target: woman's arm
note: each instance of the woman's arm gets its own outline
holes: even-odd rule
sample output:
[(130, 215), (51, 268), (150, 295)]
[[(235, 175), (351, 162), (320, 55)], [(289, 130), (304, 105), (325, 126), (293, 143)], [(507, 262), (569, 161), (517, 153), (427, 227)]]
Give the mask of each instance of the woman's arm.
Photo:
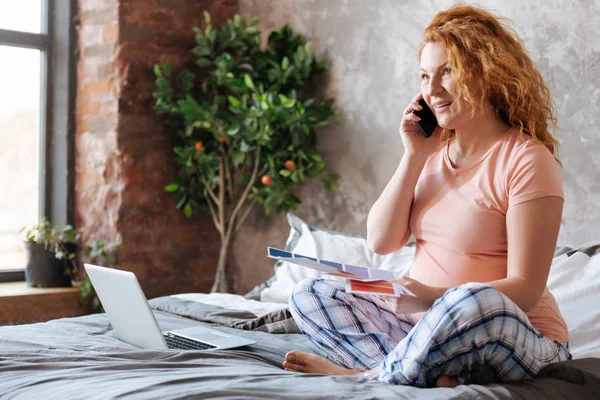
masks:
[(387, 254), (395, 251), (402, 247), (408, 241), (411, 232), (408, 225), (415, 187), (426, 160), (427, 156), (411, 155), (404, 154), (398, 167), (390, 181), (378, 199), (372, 207), (368, 215), (367, 226), (367, 242), (370, 249), (374, 252), (380, 254)]
[(417, 102), (422, 98), (422, 94), (418, 93), (404, 111), (399, 131), (404, 147), (404, 154), (396, 171), (388, 184), (369, 212), (367, 223), (367, 242), (370, 249), (374, 252), (380, 254), (388, 254), (402, 247), (408, 240), (411, 233), (408, 226), (409, 218), (416, 184), (428, 157), (436, 148), (440, 141), (441, 128), (437, 127), (429, 139), (423, 136), (415, 122), (421, 119), (411, 111), (423, 109)]
[[(486, 282), (508, 297), (524, 311), (527, 312), (537, 305), (545, 289), (556, 245), (562, 217), (563, 201), (559, 196), (549, 196), (521, 203), (509, 208), (506, 218), (508, 243), (508, 254), (507, 277), (499, 280)], [(401, 312), (416, 312), (427, 311), (449, 288), (428, 286), (409, 278), (400, 278), (396, 280), (416, 294), (417, 298), (410, 298), (406, 296), (401, 299), (395, 300), (390, 299), (396, 311)]]
[(508, 210), (506, 218), (508, 243), (508, 255), (507, 278), (501, 280), (490, 282), (490, 284), (513, 300), (523, 311), (528, 311), (537, 305), (546, 286), (549, 273), (557, 242), (562, 217), (563, 201), (560, 197), (554, 196), (540, 198), (515, 205)]

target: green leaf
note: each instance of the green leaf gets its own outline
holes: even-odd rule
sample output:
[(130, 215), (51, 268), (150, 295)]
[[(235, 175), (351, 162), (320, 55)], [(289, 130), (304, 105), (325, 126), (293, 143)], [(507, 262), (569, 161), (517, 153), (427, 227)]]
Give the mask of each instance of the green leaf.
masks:
[(202, 68), (212, 66), (213, 64), (212, 60), (209, 60), (211, 59), (200, 57), (196, 62), (197, 65)]
[(256, 88), (252, 79), (248, 74), (245, 74), (244, 76), (244, 80), (245, 84), (248, 88), (252, 90), (256, 90)]
[(196, 35), (196, 40), (197, 44), (203, 47), (206, 47), (210, 49), (212, 48), (210, 41), (205, 37), (204, 38), (203, 34), (198, 34), (200, 35)]
[(288, 69), (289, 65), (289, 60), (287, 56), (283, 58), (281, 66), (284, 71)]
[(216, 31), (211, 29), (209, 30), (210, 27), (209, 26), (206, 30), (210, 32), (206, 34), (211, 44), (213, 44), (214, 43), (216, 39), (217, 33)]
[(306, 55), (306, 53), (304, 47), (300, 46), (299, 45), (296, 52), (296, 56), (299, 61), (303, 61), (305, 59)]
[(270, 155), (268, 155), (267, 158), (268, 163), (271, 170), (274, 170), (275, 168), (275, 163), (273, 157)]
[(245, 29), (245, 33), (249, 35), (254, 35), (258, 33), (258, 29), (255, 27), (253, 26), (251, 26)]
[(166, 186), (165, 185), (165, 190), (168, 192), (174, 192), (178, 190), (180, 185), (173, 183)]
[(239, 65), (239, 68), (249, 71), (254, 71), (254, 69), (252, 65), (245, 63), (243, 63)]
[(250, 25), (253, 26), (255, 26), (257, 23), (258, 25), (259, 19), (258, 17), (254, 17), (251, 21)]
[(159, 89), (163, 90), (167, 90), (168, 89), (170, 85), (168, 80), (165, 77), (161, 76), (156, 81), (156, 83)]
[(296, 99), (287, 99), (286, 101), (282, 102), (283, 106), (288, 109), (294, 107), (296, 103)]
[(188, 197), (186, 196), (182, 196), (179, 200), (176, 206), (177, 209), (181, 209), (181, 208), (187, 201)]
[(193, 53), (198, 56), (200, 57), (208, 55), (212, 54), (211, 53), (210, 49), (201, 46), (197, 46), (193, 49)]
[(310, 41), (305, 44), (305, 51), (308, 55), (312, 54), (312, 42)]
[(236, 135), (240, 130), (240, 126), (238, 125), (231, 125), (227, 130), (227, 135), (232, 136)]
[(226, 60), (221, 58), (222, 59), (218, 59), (216, 62), (217, 67), (223, 70), (226, 70), (228, 66), (228, 64)]
[(291, 171), (286, 169), (283, 169), (279, 171), (279, 174), (285, 177), (289, 177), (292, 173)]
[(209, 24), (211, 23), (211, 16), (207, 11), (203, 11), (204, 18), (206, 23)]
[(232, 96), (228, 96), (229, 103), (234, 107), (239, 107), (240, 105), (240, 101), (236, 98)]
[(279, 94), (279, 100), (281, 100), (281, 104), (286, 108), (293, 108), (296, 103), (296, 99), (292, 99), (282, 94)]
[(185, 205), (184, 209), (184, 213), (187, 218), (191, 217), (192, 213), (192, 207), (189, 203)]
[(244, 162), (245, 158), (245, 154), (242, 152), (237, 152), (233, 153), (233, 155), (232, 160), (235, 166), (240, 165)]
[(157, 77), (161, 77), (162, 75), (162, 73), (159, 65), (157, 64), (155, 64), (154, 67), (154, 72)]
[(170, 63), (166, 63), (164, 66), (164, 72), (166, 76), (170, 78), (172, 75), (172, 68)]
[(298, 174), (298, 171), (296, 170), (291, 174), (291, 178), (294, 183), (298, 183), (300, 180), (300, 178)]

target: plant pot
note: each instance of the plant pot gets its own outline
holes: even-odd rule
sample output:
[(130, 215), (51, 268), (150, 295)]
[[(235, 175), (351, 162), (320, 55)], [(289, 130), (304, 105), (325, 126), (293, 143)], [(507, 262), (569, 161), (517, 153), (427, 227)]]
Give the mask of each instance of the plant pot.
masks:
[(31, 287), (71, 287), (71, 278), (65, 271), (69, 261), (64, 259), (57, 259), (54, 253), (46, 249), (43, 244), (29, 242), (25, 242), (25, 246), (28, 258), (25, 274), (27, 285)]

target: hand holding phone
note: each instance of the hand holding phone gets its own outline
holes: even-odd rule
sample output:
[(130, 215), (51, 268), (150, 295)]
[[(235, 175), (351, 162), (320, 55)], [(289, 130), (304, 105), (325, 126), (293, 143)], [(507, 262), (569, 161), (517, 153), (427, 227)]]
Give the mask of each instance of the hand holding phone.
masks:
[(425, 159), (438, 147), (440, 135), (437, 133), (441, 130), (433, 113), (422, 98), (422, 93), (419, 93), (413, 97), (411, 101), (404, 110), (399, 132), (403, 143), (404, 153), (410, 156), (417, 156), (417, 159)]
[(421, 98), (417, 103), (423, 108), (420, 110), (413, 110), (412, 113), (416, 115), (420, 118), (420, 121), (414, 121), (419, 128), (424, 137), (429, 138), (437, 127), (438, 125), (437, 120), (434, 114), (427, 104), (424, 99)]

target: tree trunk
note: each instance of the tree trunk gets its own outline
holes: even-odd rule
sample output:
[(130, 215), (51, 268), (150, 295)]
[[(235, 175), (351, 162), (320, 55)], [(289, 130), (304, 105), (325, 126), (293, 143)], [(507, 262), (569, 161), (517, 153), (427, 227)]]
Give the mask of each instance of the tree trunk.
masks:
[(217, 268), (215, 278), (211, 291), (212, 294), (217, 292), (224, 293), (228, 293), (231, 291), (230, 282), (227, 266), (228, 250), (230, 242), (229, 240), (224, 240), (226, 241), (222, 241), (221, 246)]

